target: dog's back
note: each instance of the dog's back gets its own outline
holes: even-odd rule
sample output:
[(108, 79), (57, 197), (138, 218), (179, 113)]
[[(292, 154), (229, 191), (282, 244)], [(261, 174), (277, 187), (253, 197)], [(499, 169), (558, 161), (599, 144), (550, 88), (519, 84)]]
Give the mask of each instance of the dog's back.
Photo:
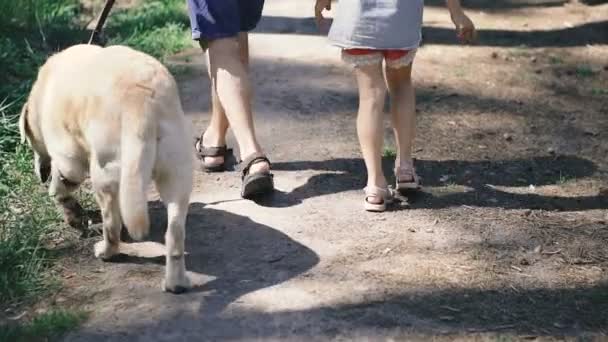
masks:
[(102, 48), (93, 46), (79, 45), (67, 49), (50, 58), (41, 69), (20, 117), (20, 129), (23, 140), (28, 140), (34, 151), (36, 171), (44, 182), (51, 175), (49, 193), (64, 211), (64, 217), (69, 217), (78, 204), (71, 194), (90, 172), (91, 183), (103, 216), (103, 240), (95, 244), (95, 256), (107, 260), (120, 252), (120, 233), (123, 221), (133, 239), (142, 239), (149, 230), (146, 193), (148, 183), (153, 180), (167, 208), (167, 229), (165, 239), (167, 250), (164, 289), (178, 293), (191, 286), (185, 270), (184, 250), (185, 225), (192, 185), (192, 155), (188, 130), (174, 79), (163, 65), (152, 57), (125, 47)]
[[(37, 97), (35, 107), (40, 120), (43, 140), (56, 142), (47, 146), (49, 154), (53, 160), (64, 173), (84, 173), (75, 166), (74, 160), (90, 160), (92, 173), (97, 165), (109, 180), (118, 181), (120, 198), (121, 216), (132, 237), (139, 239), (147, 234), (149, 225), (146, 193), (147, 185), (153, 173), (164, 173), (168, 167), (192, 168), (188, 134), (176, 84), (168, 70), (156, 59), (127, 47), (119, 46), (104, 48), (86, 45), (78, 45), (67, 49), (51, 57), (42, 69), (33, 90), (41, 95)], [(167, 148), (173, 152), (167, 155)]]

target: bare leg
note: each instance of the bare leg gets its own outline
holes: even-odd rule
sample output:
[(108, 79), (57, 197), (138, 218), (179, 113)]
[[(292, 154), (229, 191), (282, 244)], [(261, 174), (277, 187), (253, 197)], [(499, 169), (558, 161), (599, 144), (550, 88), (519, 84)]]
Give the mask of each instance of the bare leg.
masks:
[[(241, 158), (244, 159), (248, 156), (262, 151), (256, 137), (252, 118), (251, 103), (251, 89), (247, 72), (247, 64), (242, 61), (238, 38), (226, 38), (212, 41), (209, 45), (209, 63), (212, 82), (217, 93), (217, 97), (233, 130), (240, 148)], [(269, 169), (268, 163), (261, 162), (253, 165), (249, 172), (254, 173)]]
[(415, 114), (415, 95), (411, 77), (412, 69), (411, 63), (409, 66), (400, 68), (386, 68), (386, 78), (387, 84), (391, 98), (391, 115), (398, 152), (395, 165), (399, 166), (402, 162), (412, 162), (412, 150), (416, 127), (415, 123), (416, 119)]
[[(387, 188), (387, 183), (382, 170), (381, 158), (383, 141), (383, 109), (386, 91), (381, 64), (376, 64), (358, 67), (355, 72), (359, 89), (359, 108), (357, 120), (357, 130), (363, 156), (366, 165), (368, 178), (367, 185), (369, 187)], [(382, 203), (383, 198), (374, 196), (367, 198), (368, 202), (376, 204)]]

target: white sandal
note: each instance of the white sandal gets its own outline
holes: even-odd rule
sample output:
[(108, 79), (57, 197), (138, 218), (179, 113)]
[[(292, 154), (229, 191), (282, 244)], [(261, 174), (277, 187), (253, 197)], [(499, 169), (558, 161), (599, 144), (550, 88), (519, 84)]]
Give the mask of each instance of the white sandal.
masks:
[(411, 163), (406, 163), (405, 167), (396, 166), (394, 171), (396, 180), (396, 190), (399, 191), (416, 190), (420, 189), (420, 185), (419, 178), (415, 171), (413, 163), (409, 162)]
[[(394, 199), (394, 195), (391, 189), (387, 188), (381, 188), (373, 186), (369, 186), (364, 189), (365, 193), (364, 206), (366, 211), (375, 212), (384, 212), (386, 209), (388, 204), (392, 203)], [(378, 197), (382, 199), (382, 202), (378, 204), (372, 203), (367, 200), (371, 197)]]

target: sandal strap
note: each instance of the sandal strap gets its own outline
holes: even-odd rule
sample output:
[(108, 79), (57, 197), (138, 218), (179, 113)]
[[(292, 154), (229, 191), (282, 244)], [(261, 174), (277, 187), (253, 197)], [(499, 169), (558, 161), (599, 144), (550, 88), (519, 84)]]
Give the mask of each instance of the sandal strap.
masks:
[(215, 147), (200, 147), (199, 151), (199, 155), (203, 157), (220, 157), (225, 156), (225, 155), (227, 151), (227, 146), (219, 146)]
[(220, 146), (205, 147), (202, 143), (202, 138), (196, 138), (195, 143), (195, 148), (198, 156), (201, 160), (205, 157), (223, 157), (227, 154), (228, 150), (226, 145)]
[(399, 180), (399, 176), (410, 176), (414, 182), (418, 180), (418, 176), (415, 171), (416, 170), (412, 167), (395, 167), (394, 171), (395, 177), (396, 175), (397, 180)]
[(249, 173), (251, 166), (257, 163), (264, 162), (268, 163), (271, 166), (270, 160), (263, 153), (259, 152), (250, 155), (242, 161), (243, 166), (242, 169), (242, 178), (246, 177)]
[(366, 199), (370, 197), (380, 197), (384, 200), (388, 200), (392, 198), (394, 196), (392, 191), (388, 188), (382, 188), (374, 186), (369, 186), (364, 188), (365, 196), (366, 194)]

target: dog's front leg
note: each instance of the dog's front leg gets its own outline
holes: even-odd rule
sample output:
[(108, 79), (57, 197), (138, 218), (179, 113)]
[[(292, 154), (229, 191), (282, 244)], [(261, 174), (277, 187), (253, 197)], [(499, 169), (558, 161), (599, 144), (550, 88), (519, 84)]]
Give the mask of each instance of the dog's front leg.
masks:
[(119, 200), (119, 185), (115, 170), (104, 168), (97, 162), (96, 158), (91, 158), (90, 171), (92, 184), (95, 194), (96, 200), (101, 210), (103, 231), (103, 240), (99, 242), (95, 245), (95, 256), (105, 261), (110, 261), (112, 257), (119, 254), (120, 234), (122, 227), (122, 221), (120, 213)]
[(56, 202), (60, 207), (63, 211), (63, 218), (65, 223), (71, 227), (79, 230), (84, 232), (87, 227), (84, 210), (78, 202), (73, 196), (69, 195), (64, 197), (56, 197)]
[(115, 256), (119, 254), (120, 234), (122, 226), (122, 222), (121, 218), (117, 191), (102, 191), (106, 189), (96, 190), (96, 198), (101, 210), (103, 225), (103, 240), (99, 242), (95, 245), (95, 256), (105, 261), (110, 261)]
[(84, 232), (87, 227), (85, 217), (84, 210), (72, 194), (75, 189), (77, 189), (80, 183), (67, 180), (62, 176), (59, 171), (54, 171), (50, 181), (49, 194), (53, 199), (57, 207), (62, 211), (64, 222), (71, 227)]

